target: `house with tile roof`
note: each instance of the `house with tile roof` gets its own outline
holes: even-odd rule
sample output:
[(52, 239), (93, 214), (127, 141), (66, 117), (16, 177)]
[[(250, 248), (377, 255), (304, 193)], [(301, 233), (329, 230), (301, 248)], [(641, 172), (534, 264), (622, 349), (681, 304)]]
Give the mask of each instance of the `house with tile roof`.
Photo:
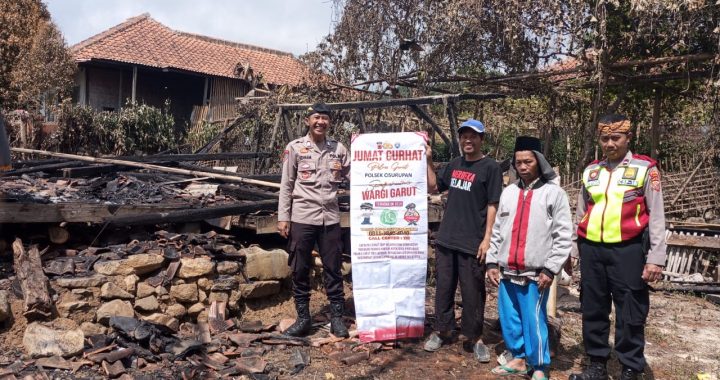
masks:
[(211, 121), (223, 120), (234, 116), (235, 98), (247, 95), (251, 90), (255, 94), (271, 90), (280, 86), (295, 86), (301, 83), (307, 72), (307, 67), (290, 53), (193, 34), (174, 30), (151, 18), (148, 13), (129, 19), (122, 23), (85, 40), (71, 47), (71, 51), (79, 67), (76, 82), (76, 100), (79, 104), (88, 105), (99, 111), (120, 109), (127, 101), (139, 102), (159, 107), (170, 99), (171, 111), (179, 125), (201, 119)]

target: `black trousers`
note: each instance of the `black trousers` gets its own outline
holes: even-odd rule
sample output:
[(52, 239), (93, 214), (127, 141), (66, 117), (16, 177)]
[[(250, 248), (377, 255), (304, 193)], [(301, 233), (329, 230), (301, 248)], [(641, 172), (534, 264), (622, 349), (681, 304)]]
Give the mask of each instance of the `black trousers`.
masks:
[(310, 298), (310, 271), (313, 264), (312, 251), (317, 243), (323, 267), (323, 279), (328, 299), (332, 303), (344, 303), (343, 281), (341, 272), (342, 262), (342, 251), (341, 228), (339, 224), (323, 226), (305, 224), (292, 222), (290, 227), (289, 246), (288, 244), (289, 258), (288, 263), (292, 269), (293, 293), (296, 302), (308, 302)]
[(646, 364), (644, 356), (645, 337), (644, 328), (649, 310), (649, 288), (642, 277), (645, 261), (641, 238), (632, 241), (614, 244), (602, 244), (579, 239), (581, 274), (581, 299), (583, 327), (583, 340), (586, 353), (592, 360), (606, 361), (610, 355), (609, 339), (611, 302), (615, 305), (615, 352), (621, 364), (637, 371), (643, 371)]
[(436, 285), (435, 304), (436, 322), (435, 329), (440, 332), (449, 332), (455, 329), (456, 325), (454, 308), (455, 304), (455, 294), (459, 280), (462, 300), (461, 333), (470, 340), (475, 340), (482, 336), (484, 320), (484, 311), (486, 298), (485, 277), (485, 263), (479, 263), (475, 255), (451, 249), (437, 245), (436, 250)]

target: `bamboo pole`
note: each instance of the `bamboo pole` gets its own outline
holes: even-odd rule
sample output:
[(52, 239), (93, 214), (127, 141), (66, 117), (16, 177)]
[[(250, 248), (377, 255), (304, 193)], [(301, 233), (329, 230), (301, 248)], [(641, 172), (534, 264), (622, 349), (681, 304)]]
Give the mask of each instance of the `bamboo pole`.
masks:
[(684, 182), (676, 195), (672, 201), (671, 200), (670, 206), (674, 206), (675, 204), (682, 195), (685, 189), (690, 182), (694, 177), (698, 170), (700, 169), (704, 162), (705, 158), (705, 156), (703, 156), (698, 164)]
[(555, 318), (557, 309), (557, 297), (558, 279), (561, 275), (562, 277), (563, 269), (554, 277), (551, 285), (549, 290), (547, 306), (546, 305), (547, 311), (547, 315), (550, 317)]
[(65, 158), (79, 161), (83, 161), (96, 163), (113, 164), (128, 166), (163, 172), (187, 175), (193, 175), (201, 177), (206, 177), (234, 182), (244, 183), (269, 187), (279, 189), (281, 185), (277, 183), (245, 178), (238, 176), (226, 175), (186, 169), (174, 168), (151, 164), (120, 160), (85, 156), (39, 150), (20, 148), (11, 148), (12, 151), (20, 153), (36, 154), (48, 156)]

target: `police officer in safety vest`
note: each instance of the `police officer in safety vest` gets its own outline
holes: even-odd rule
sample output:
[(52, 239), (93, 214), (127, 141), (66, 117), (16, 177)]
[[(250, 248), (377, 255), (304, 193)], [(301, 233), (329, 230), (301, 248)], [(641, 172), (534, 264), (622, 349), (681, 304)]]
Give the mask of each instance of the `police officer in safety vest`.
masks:
[(584, 346), (591, 363), (583, 373), (570, 375), (570, 380), (608, 380), (606, 364), (611, 351), (608, 341), (610, 325), (611, 300), (615, 307), (615, 352), (622, 366), (621, 380), (637, 379), (645, 367), (644, 348), (645, 344), (644, 327), (649, 309), (649, 293), (647, 283), (660, 279), (666, 258), (664, 207), (659, 172), (654, 159), (629, 152), (629, 143), (632, 137), (630, 121), (623, 115), (605, 115), (598, 121), (599, 141), (605, 158), (590, 164), (583, 172), (581, 192), (578, 197), (577, 216), (579, 221), (577, 230), (581, 272), (581, 296)]

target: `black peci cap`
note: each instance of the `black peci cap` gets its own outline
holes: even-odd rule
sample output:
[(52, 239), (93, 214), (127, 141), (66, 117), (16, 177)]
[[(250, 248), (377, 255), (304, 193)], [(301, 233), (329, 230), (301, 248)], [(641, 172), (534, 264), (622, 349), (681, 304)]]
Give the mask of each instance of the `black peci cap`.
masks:
[(527, 136), (520, 136), (516, 138), (514, 152), (531, 150), (532, 151), (542, 152), (541, 142), (538, 138)]
[(321, 102), (320, 103), (316, 103), (309, 107), (306, 112), (306, 116), (310, 116), (317, 113), (320, 114), (324, 114), (330, 116), (330, 110), (326, 104)]

